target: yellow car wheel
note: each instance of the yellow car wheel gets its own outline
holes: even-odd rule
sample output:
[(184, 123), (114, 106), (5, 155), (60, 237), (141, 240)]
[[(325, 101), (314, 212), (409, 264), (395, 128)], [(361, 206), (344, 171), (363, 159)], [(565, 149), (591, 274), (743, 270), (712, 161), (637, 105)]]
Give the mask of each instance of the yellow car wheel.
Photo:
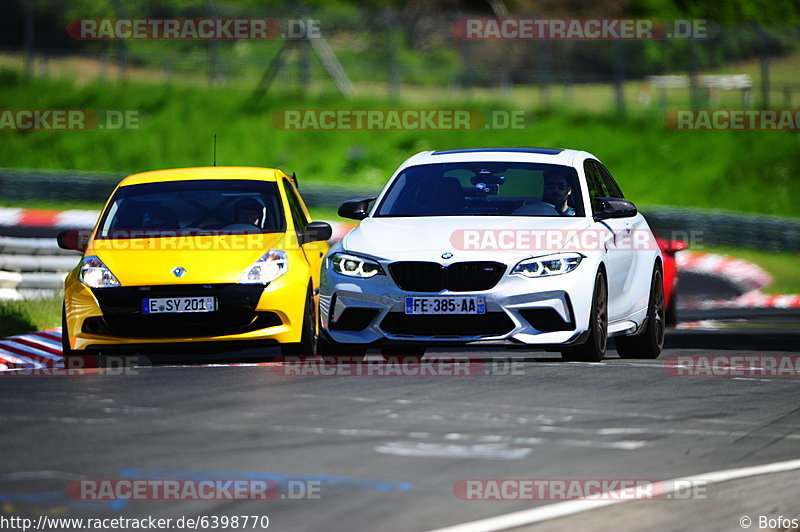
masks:
[(95, 368), (99, 366), (97, 357), (84, 351), (78, 351), (71, 349), (68, 325), (66, 318), (65, 306), (62, 306), (62, 333), (61, 337), (62, 343), (62, 355), (65, 369), (76, 369)]
[(305, 308), (302, 325), (302, 330), (301, 341), (297, 343), (291, 343), (281, 344), (281, 351), (283, 356), (302, 357), (315, 357), (317, 349), (317, 319), (311, 284), (309, 286), (306, 299)]

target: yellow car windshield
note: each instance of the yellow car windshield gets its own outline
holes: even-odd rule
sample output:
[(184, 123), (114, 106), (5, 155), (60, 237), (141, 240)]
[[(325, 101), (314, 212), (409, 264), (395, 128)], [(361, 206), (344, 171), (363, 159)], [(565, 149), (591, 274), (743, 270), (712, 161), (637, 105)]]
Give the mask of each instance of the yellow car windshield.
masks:
[(106, 239), (161, 237), (184, 235), (247, 233), (277, 233), (286, 231), (285, 220), (277, 186), (274, 182), (250, 180), (185, 180), (132, 185), (120, 187), (104, 212), (97, 238)]

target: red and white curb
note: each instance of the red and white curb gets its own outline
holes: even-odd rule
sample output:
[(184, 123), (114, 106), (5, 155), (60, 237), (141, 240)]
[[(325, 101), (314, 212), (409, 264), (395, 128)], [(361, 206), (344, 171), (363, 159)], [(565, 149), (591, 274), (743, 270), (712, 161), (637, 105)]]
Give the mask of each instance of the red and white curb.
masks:
[(0, 226), (22, 226), (75, 228), (79, 229), (88, 228), (93, 228), (101, 212), (94, 210), (67, 210), (63, 211), (17, 208), (0, 207)]
[(772, 276), (756, 264), (739, 258), (718, 254), (688, 251), (682, 251), (676, 255), (676, 263), (679, 273), (692, 273), (712, 276), (724, 279), (745, 293), (736, 298), (725, 300), (710, 300), (689, 302), (679, 308), (693, 310), (751, 308), (800, 308), (800, 294), (765, 294), (760, 291), (772, 282)]
[(754, 309), (776, 308), (781, 309), (800, 308), (800, 295), (794, 294), (765, 294), (758, 291), (753, 291), (742, 295), (732, 300), (713, 300), (690, 302), (679, 307), (679, 309), (696, 310), (723, 309), (743, 309), (747, 308)]
[[(0, 207), (0, 226), (24, 226), (81, 229), (93, 229), (101, 212), (93, 210), (68, 210), (64, 211), (33, 209)], [(358, 224), (351, 223), (329, 222), (333, 229), (333, 241), (338, 240)]]
[(682, 251), (676, 255), (676, 263), (679, 271), (711, 276), (722, 277), (744, 292), (748, 292), (761, 289), (769, 285), (772, 281), (772, 277), (758, 265), (742, 259), (725, 255), (691, 251)]
[(0, 371), (24, 369), (38, 369), (62, 365), (61, 328), (51, 330), (35, 332), (10, 337), (0, 340)]

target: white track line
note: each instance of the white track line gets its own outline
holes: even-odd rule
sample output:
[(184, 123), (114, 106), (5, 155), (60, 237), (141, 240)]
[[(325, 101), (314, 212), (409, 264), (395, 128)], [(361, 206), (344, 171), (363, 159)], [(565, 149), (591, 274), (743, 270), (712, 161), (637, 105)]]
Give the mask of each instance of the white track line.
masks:
[[(475, 521), (438, 529), (430, 532), (486, 532), (499, 531), (533, 524), (625, 502), (629, 502), (635, 499), (614, 498), (623, 496), (622, 491), (618, 491), (603, 500), (588, 500), (584, 499), (567, 501)], [(664, 481), (660, 485), (664, 494), (671, 493), (681, 486), (685, 486), (689, 483), (700, 483), (711, 484), (749, 477), (783, 472), (800, 469), (800, 459), (792, 460), (755, 466), (723, 470)]]

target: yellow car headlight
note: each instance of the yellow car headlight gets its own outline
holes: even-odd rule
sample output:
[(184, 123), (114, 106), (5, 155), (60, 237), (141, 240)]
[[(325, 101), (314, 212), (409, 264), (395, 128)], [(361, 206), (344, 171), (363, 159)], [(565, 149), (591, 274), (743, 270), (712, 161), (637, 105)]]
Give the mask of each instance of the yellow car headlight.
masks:
[(283, 250), (271, 249), (243, 273), (238, 283), (247, 284), (268, 284), (283, 275), (288, 271), (288, 259), (287, 255)]
[(90, 288), (102, 288), (117, 287), (121, 285), (114, 275), (103, 263), (97, 256), (86, 256), (82, 261), (79, 276), (80, 281)]

